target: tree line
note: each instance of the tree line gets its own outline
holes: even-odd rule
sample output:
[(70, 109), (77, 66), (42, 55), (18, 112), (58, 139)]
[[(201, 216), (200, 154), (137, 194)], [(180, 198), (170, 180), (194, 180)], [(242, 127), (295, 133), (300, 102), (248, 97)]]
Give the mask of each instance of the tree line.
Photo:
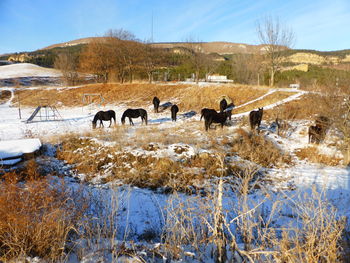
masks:
[(257, 71), (261, 70), (257, 65), (261, 63), (256, 63), (260, 58), (256, 55), (251, 54), (247, 55), (242, 54), (223, 56), (216, 54), (207, 54), (202, 51), (202, 43), (189, 41), (185, 43), (182, 47), (168, 48), (159, 48), (153, 47), (151, 43), (143, 42), (139, 40), (131, 33), (122, 29), (108, 31), (104, 37), (96, 38), (79, 50), (79, 52), (75, 49), (69, 49), (57, 53), (54, 62), (54, 67), (62, 71), (65, 81), (69, 84), (76, 84), (79, 80), (79, 75), (77, 72), (90, 74), (96, 82), (121, 82), (119, 83), (132, 82), (135, 80), (160, 81), (181, 81), (190, 78), (197, 82), (200, 80), (206, 80), (208, 75), (215, 74), (225, 75), (229, 78), (241, 83), (254, 84), (257, 82)]

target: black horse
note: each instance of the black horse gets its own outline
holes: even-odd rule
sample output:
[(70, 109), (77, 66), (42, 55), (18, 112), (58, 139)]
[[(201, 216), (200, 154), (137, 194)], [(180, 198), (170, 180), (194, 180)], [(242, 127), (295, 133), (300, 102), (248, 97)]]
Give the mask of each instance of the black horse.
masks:
[(220, 102), (220, 106), (219, 104), (220, 108), (220, 112), (223, 112), (227, 107), (227, 103), (226, 99), (222, 99)]
[(157, 114), (158, 113), (158, 109), (160, 104), (160, 101), (158, 97), (154, 97), (153, 100), (154, 110)]
[(201, 115), (200, 119), (201, 121), (203, 116), (205, 119), (205, 116), (211, 113), (217, 113), (215, 109), (203, 108), (201, 111)]
[(256, 125), (259, 133), (259, 129), (261, 122), (263, 114), (263, 108), (259, 108), (258, 111), (251, 111), (249, 115), (249, 118), (251, 130), (254, 130), (255, 128)]
[(310, 126), (308, 130), (308, 142), (311, 143), (315, 143), (319, 144), (323, 136), (323, 132), (321, 127), (316, 125), (317, 126)]
[(101, 121), (110, 121), (110, 123), (109, 127), (110, 127), (112, 123), (112, 120), (113, 118), (115, 125), (116, 123), (115, 111), (111, 110), (107, 110), (109, 111), (100, 111), (96, 113), (92, 122), (93, 129), (95, 129), (97, 124), (98, 119), (100, 122), (100, 127), (102, 126), (103, 128), (103, 122)]
[(215, 111), (208, 111), (208, 112), (204, 114), (205, 124), (205, 129), (207, 132), (209, 128), (212, 123), (220, 123), (222, 128), (223, 128), (224, 125), (228, 117), (228, 112), (219, 112), (219, 113)]
[(221, 112), (227, 111), (228, 113), (228, 117), (230, 121), (231, 119), (232, 111), (235, 106), (233, 102), (229, 104), (228, 105), (226, 99), (222, 99), (220, 102), (220, 112)]
[(141, 108), (137, 109), (128, 109), (125, 111), (124, 112), (122, 116), (121, 121), (124, 126), (125, 122), (125, 118), (128, 117), (129, 119), (130, 125), (134, 125), (132, 118), (136, 118), (141, 117), (142, 122), (142, 124), (144, 120), (145, 122), (146, 126), (148, 122), (147, 115), (147, 111)]
[(177, 115), (176, 117), (177, 113), (179, 110), (178, 106), (175, 104), (171, 106), (171, 115), (172, 121), (176, 121), (177, 117)]

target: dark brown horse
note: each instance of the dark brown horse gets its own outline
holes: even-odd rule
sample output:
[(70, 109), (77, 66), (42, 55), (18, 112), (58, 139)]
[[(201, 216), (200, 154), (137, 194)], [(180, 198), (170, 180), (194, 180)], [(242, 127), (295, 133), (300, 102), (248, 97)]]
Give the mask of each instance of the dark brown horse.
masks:
[(144, 120), (146, 125), (148, 124), (147, 113), (147, 111), (141, 108), (137, 109), (128, 109), (125, 111), (124, 112), (122, 116), (121, 121), (124, 126), (125, 122), (125, 118), (128, 117), (130, 125), (134, 125), (132, 118), (136, 118), (141, 117), (142, 122), (142, 124)]
[(215, 109), (203, 108), (201, 111), (201, 115), (200, 119), (201, 121), (203, 116), (205, 119), (205, 116), (211, 113), (217, 113)]
[(158, 97), (154, 97), (153, 100), (154, 110), (157, 114), (158, 113), (159, 105), (160, 105), (160, 101)]
[(178, 106), (175, 104), (171, 106), (171, 115), (172, 121), (176, 121), (177, 119), (177, 113), (179, 110)]
[(207, 132), (209, 128), (212, 123), (217, 123), (221, 124), (222, 129), (228, 117), (229, 113), (227, 112), (219, 112), (219, 113), (215, 111), (210, 111), (204, 114), (205, 124), (205, 129)]
[(103, 128), (103, 122), (101, 121), (110, 121), (110, 123), (109, 127), (110, 127), (112, 123), (112, 120), (113, 118), (115, 125), (116, 123), (115, 111), (111, 110), (107, 110), (109, 111), (100, 111), (96, 113), (92, 122), (92, 126), (94, 130), (95, 129), (97, 124), (98, 119), (100, 122), (100, 127), (102, 126)]
[(220, 112), (228, 111), (226, 112), (230, 113), (228, 115), (229, 120), (231, 120), (232, 111), (235, 106), (233, 102), (229, 104), (227, 103), (226, 99), (222, 99), (220, 102)]
[(258, 134), (259, 132), (259, 128), (262, 120), (263, 112), (263, 108), (259, 108), (258, 111), (251, 111), (249, 115), (249, 118), (251, 130), (254, 130), (257, 125)]

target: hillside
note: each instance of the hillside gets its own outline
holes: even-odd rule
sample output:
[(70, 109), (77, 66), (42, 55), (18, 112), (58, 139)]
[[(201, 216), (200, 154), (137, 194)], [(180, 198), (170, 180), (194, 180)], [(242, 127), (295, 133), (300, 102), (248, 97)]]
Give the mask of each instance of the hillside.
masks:
[(227, 54), (243, 53), (244, 54), (253, 54), (265, 51), (263, 45), (252, 45), (240, 43), (224, 42), (207, 42), (197, 43), (175, 42), (172, 43), (152, 43), (151, 46), (159, 48), (166, 48), (170, 49), (178, 47), (185, 47), (189, 45), (194, 45), (198, 47), (198, 49), (205, 53), (217, 53), (222, 55)]
[(54, 44), (51, 45), (40, 49), (38, 50), (49, 50), (55, 48), (62, 48), (67, 47), (84, 44), (87, 44), (96, 39), (102, 38), (100, 37), (88, 37), (86, 38), (82, 38), (66, 42)]

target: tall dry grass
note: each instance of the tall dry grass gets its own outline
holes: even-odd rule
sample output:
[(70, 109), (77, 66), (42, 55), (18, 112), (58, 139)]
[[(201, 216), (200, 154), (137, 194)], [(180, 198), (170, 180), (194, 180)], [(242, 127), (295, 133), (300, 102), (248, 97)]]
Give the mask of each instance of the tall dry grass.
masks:
[(275, 240), (275, 245), (279, 248), (279, 253), (274, 256), (277, 261), (288, 262), (344, 262), (344, 256), (342, 246), (343, 233), (345, 225), (345, 218), (338, 218), (335, 209), (327, 200), (323, 191), (317, 191), (314, 186), (310, 194), (304, 194), (293, 200), (294, 206), (293, 210), (296, 214), (298, 222), (300, 222), (303, 227), (297, 227), (292, 225), (286, 228), (283, 232), (281, 240)]
[(331, 166), (336, 166), (341, 164), (342, 162), (342, 158), (336, 157), (337, 156), (326, 155), (319, 152), (318, 148), (314, 146), (299, 149), (296, 149), (295, 153), (301, 160), (307, 160), (310, 162), (323, 164)]
[(271, 141), (267, 139), (262, 135), (260, 136), (242, 129), (238, 129), (237, 132), (238, 136), (232, 143), (232, 152), (243, 158), (265, 167), (281, 166), (291, 163), (291, 156), (287, 153), (285, 153), (280, 149)]
[(37, 257), (55, 261), (62, 259), (65, 255), (66, 245), (70, 238), (70, 234), (76, 231), (77, 222), (80, 220), (84, 210), (84, 204), (83, 200), (79, 199), (79, 195), (69, 191), (65, 186), (64, 181), (56, 181), (49, 177), (42, 177), (35, 162), (33, 160), (25, 169), (18, 173), (14, 172), (6, 173), (2, 176), (4, 180), (1, 185), (0, 198), (0, 259), (4, 261), (24, 256)]

